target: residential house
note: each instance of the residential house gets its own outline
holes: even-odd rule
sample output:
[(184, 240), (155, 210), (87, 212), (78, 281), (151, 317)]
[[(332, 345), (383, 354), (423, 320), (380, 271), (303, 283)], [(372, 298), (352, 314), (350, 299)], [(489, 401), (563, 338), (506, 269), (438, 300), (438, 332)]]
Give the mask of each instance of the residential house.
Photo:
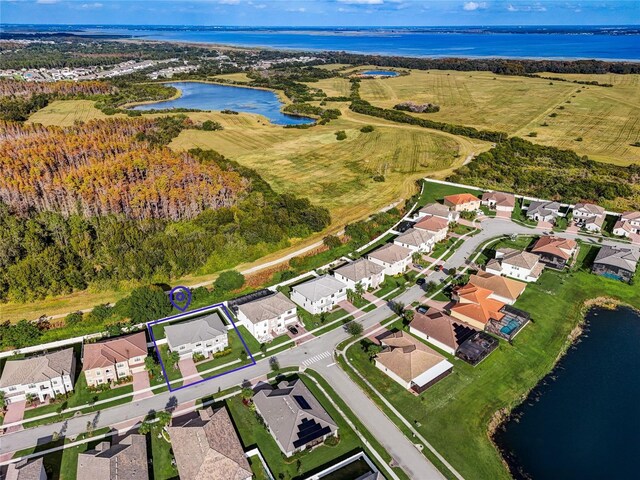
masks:
[(449, 223), (455, 222), (459, 221), (460, 213), (454, 210), (449, 207), (439, 203), (431, 203), (426, 205), (418, 211), (417, 218), (419, 219), (431, 216), (441, 218), (445, 220)]
[(393, 333), (389, 332), (378, 337), (383, 349), (375, 358), (375, 366), (405, 388), (416, 393), (421, 393), (451, 373), (453, 366), (445, 357), (403, 331), (398, 331)]
[(453, 294), (453, 298), (457, 303), (450, 308), (450, 315), (480, 330), (484, 330), (487, 324), (492, 320), (500, 321), (505, 316), (501, 311), (506, 304), (492, 298), (493, 291), (468, 283), (467, 285), (454, 288)]
[(248, 480), (252, 478), (252, 471), (245, 454), (227, 409), (223, 407), (215, 411), (210, 407), (199, 411), (197, 416), (190, 415), (174, 418), (168, 430), (180, 479), (185, 480)]
[(40, 402), (54, 398), (58, 395), (73, 391), (76, 361), (72, 347), (43, 355), (17, 360), (7, 360), (0, 378), (0, 391), (5, 392), (5, 400), (7, 404), (26, 400), (27, 396), (31, 395), (38, 398)]
[(613, 229), (613, 234), (619, 236), (629, 237), (632, 235), (640, 235), (640, 212), (636, 211), (628, 211), (621, 214), (619, 219), (616, 223)]
[(146, 436), (138, 434), (132, 434), (122, 439), (118, 444), (110, 445), (108, 441), (103, 441), (91, 449), (78, 454), (77, 469), (77, 478), (93, 480), (149, 480), (147, 453)]
[(409, 328), (410, 333), (424, 340), (442, 350), (453, 355), (461, 344), (474, 334), (477, 330), (463, 322), (456, 319), (441, 310), (431, 307), (423, 314), (416, 312)]
[(537, 255), (531, 253), (510, 248), (501, 248), (496, 251), (496, 256), (488, 262), (485, 268), (486, 272), (496, 275), (503, 275), (527, 282), (533, 282), (537, 280), (542, 273), (544, 266)]
[(467, 211), (469, 212), (479, 210), (481, 205), (481, 200), (477, 197), (469, 193), (461, 193), (459, 194), (450, 195), (444, 197), (444, 205), (452, 209), (457, 212)]
[(433, 233), (420, 229), (413, 228), (408, 230), (394, 239), (395, 244), (408, 249), (415, 253), (415, 252), (426, 253), (431, 251), (435, 242), (435, 236)]
[(347, 458), (336, 461), (320, 471), (314, 469), (312, 474), (304, 477), (304, 480), (354, 479), (355, 480), (386, 480), (374, 462), (362, 450)]
[(544, 235), (537, 240), (531, 250), (532, 253), (538, 255), (542, 263), (549, 267), (561, 270), (565, 268), (570, 259), (577, 253), (578, 247), (577, 242), (573, 240), (550, 235)]
[(384, 274), (390, 276), (398, 275), (404, 273), (408, 268), (411, 262), (412, 256), (412, 251), (408, 249), (395, 244), (387, 244), (367, 254), (367, 258), (374, 263), (383, 267), (384, 267)]
[(140, 332), (134, 334), (94, 343), (88, 343), (84, 345), (83, 356), (83, 369), (88, 386), (94, 387), (100, 384), (112, 382), (129, 377), (136, 373), (145, 371), (145, 359), (147, 355), (147, 341), (145, 332)]
[(336, 269), (333, 273), (334, 277), (345, 284), (348, 290), (355, 290), (356, 285), (360, 284), (364, 290), (375, 289), (384, 281), (384, 267), (365, 258), (361, 258)]
[(501, 192), (485, 192), (482, 197), (481, 203), (482, 205), (495, 210), (498, 212), (506, 212), (510, 213), (514, 211), (515, 205), (515, 196), (512, 194)]
[(47, 475), (44, 467), (43, 458), (42, 456), (35, 459), (29, 460), (22, 460), (8, 465), (6, 475), (3, 479), (7, 480), (47, 480)]
[(528, 219), (538, 222), (545, 222), (554, 224), (557, 218), (563, 216), (560, 211), (561, 206), (558, 202), (540, 201), (532, 201), (527, 208), (526, 215)]
[(586, 203), (576, 203), (572, 212), (574, 224), (578, 227), (583, 228), (591, 232), (600, 232), (602, 228), (606, 216), (604, 208), (594, 204)]
[(324, 275), (298, 285), (293, 286), (291, 292), (291, 299), (300, 306), (312, 314), (317, 314), (330, 311), (340, 302), (347, 299), (347, 285), (332, 276)]
[(286, 457), (290, 457), (297, 452), (309, 449), (322, 443), (326, 438), (337, 435), (338, 427), (335, 422), (300, 379), (296, 379), (290, 382), (282, 381), (275, 387), (263, 383), (253, 397), (253, 401), (257, 412), (262, 418), (267, 428)]
[(448, 229), (448, 223), (446, 220), (439, 217), (427, 217), (415, 224), (414, 228), (419, 230), (423, 230), (428, 232), (432, 234), (434, 243), (436, 243), (445, 240), (447, 235)]
[(165, 334), (170, 351), (179, 353), (181, 359), (190, 358), (195, 354), (197, 354), (207, 357), (214, 353), (219, 352), (228, 347), (228, 341), (227, 328), (217, 311), (202, 317), (169, 325), (165, 327)]
[(627, 248), (617, 247), (613, 247), (606, 245), (599, 250), (593, 263), (592, 272), (596, 274), (622, 281), (629, 282), (634, 275), (640, 260), (640, 255), (637, 251)]
[(492, 274), (487, 272), (480, 271), (476, 274), (469, 276), (469, 283), (492, 291), (490, 298), (497, 300), (508, 305), (513, 305), (517, 299), (524, 291), (527, 284), (510, 278)]
[(245, 303), (239, 305), (237, 312), (238, 324), (244, 325), (247, 329), (256, 339), (262, 343), (271, 341), (273, 338), (286, 333), (287, 326), (294, 324), (298, 322), (297, 309), (296, 304), (281, 292), (280, 292)]

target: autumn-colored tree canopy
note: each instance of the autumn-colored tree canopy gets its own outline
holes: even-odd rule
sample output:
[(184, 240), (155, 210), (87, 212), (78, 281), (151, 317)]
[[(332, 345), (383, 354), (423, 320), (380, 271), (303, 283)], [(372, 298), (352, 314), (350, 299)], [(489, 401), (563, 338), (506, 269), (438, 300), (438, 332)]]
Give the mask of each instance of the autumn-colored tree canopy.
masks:
[(80, 82), (68, 81), (46, 82), (30, 82), (19, 80), (4, 79), (0, 81), (0, 97), (7, 97), (11, 96), (18, 97), (28, 97), (37, 94), (52, 94), (58, 96), (70, 96), (85, 95), (108, 94), (114, 92), (114, 87), (107, 82), (99, 81), (84, 81)]
[(179, 220), (193, 218), (207, 208), (230, 207), (247, 187), (248, 181), (235, 171), (224, 171), (215, 163), (202, 163), (187, 153), (176, 153), (154, 140), (163, 133), (162, 119), (107, 119), (63, 128), (5, 122), (0, 123), (0, 199), (20, 215), (30, 211), (56, 211), (64, 215), (79, 214), (86, 217), (119, 213), (131, 219), (162, 219)]

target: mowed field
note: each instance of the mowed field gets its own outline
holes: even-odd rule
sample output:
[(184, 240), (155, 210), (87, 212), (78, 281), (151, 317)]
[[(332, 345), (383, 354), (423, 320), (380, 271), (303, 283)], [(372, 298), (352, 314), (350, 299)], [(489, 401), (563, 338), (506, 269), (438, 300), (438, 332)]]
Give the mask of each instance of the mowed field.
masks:
[[(88, 100), (65, 100), (63, 101), (54, 101), (44, 108), (36, 112), (28, 119), (27, 123), (40, 123), (47, 126), (51, 125), (66, 126), (73, 125), (75, 121), (79, 121), (83, 122), (95, 119), (110, 118), (94, 107), (94, 101)], [(113, 115), (117, 117), (123, 115)]]
[(410, 75), (391, 78), (362, 80), (360, 91), (362, 98), (375, 105), (391, 108), (402, 101), (429, 102), (440, 105), (440, 112), (433, 114), (418, 114), (427, 118), (458, 124), (498, 130), (527, 138), (528, 133), (535, 132), (537, 136), (529, 139), (535, 142), (574, 150), (595, 160), (621, 164), (640, 163), (640, 148), (630, 145), (640, 140), (640, 75), (573, 75), (541, 74), (583, 81), (595, 81), (614, 84), (612, 88), (588, 86), (565, 82), (515, 76), (494, 75), (488, 72), (424, 71), (413, 70)]

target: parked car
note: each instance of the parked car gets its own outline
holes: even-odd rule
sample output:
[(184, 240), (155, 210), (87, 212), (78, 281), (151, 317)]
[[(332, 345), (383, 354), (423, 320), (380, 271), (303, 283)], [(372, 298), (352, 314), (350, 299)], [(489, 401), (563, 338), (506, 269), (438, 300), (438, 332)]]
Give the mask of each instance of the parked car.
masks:
[(422, 305), (416, 309), (418, 313), (425, 314), (428, 310), (428, 308)]
[(413, 266), (415, 268), (421, 270), (425, 268), (424, 266), (420, 264), (414, 263)]
[(290, 326), (289, 325), (288, 330), (294, 335), (298, 334), (298, 331), (296, 327), (294, 326)]
[(424, 285), (426, 282), (427, 281), (423, 278), (419, 278), (416, 280), (416, 284), (420, 286)]

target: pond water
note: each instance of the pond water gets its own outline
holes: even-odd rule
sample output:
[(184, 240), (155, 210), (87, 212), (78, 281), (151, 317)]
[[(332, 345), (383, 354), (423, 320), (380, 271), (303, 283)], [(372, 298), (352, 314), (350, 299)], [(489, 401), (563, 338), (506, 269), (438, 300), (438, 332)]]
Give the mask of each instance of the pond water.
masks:
[(375, 76), (381, 76), (394, 77), (399, 75), (399, 73), (394, 71), (378, 70), (369, 70), (362, 72), (362, 75)]
[(549, 479), (573, 479), (638, 478), (637, 462), (640, 457), (640, 443), (638, 436), (640, 421), (640, 314), (628, 308), (613, 310), (597, 308), (589, 311), (586, 318), (585, 333), (561, 360), (557, 366), (532, 392), (525, 402), (514, 411), (514, 417), (495, 436), (496, 443), (502, 448), (516, 478)]
[(311, 118), (288, 115), (279, 111), (283, 104), (275, 93), (271, 91), (251, 88), (194, 82), (175, 82), (166, 84), (176, 88), (181, 91), (181, 97), (174, 99), (132, 107), (136, 110), (162, 110), (180, 108), (207, 110), (230, 110), (265, 115), (273, 124), (286, 125), (303, 124), (315, 122)]

